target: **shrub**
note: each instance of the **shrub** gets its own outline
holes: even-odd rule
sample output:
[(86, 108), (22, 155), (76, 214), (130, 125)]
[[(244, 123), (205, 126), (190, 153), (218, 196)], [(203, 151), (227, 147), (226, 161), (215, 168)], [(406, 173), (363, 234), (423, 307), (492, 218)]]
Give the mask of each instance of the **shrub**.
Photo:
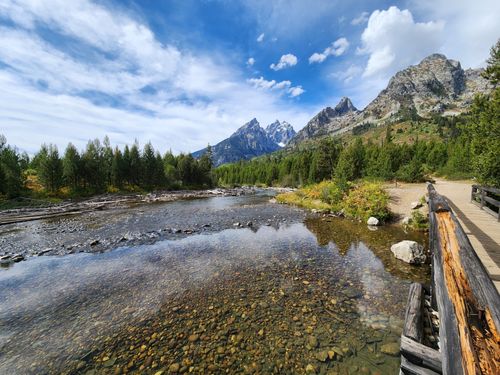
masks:
[(367, 183), (363, 183), (352, 189), (343, 201), (342, 204), (343, 209), (346, 216), (357, 219), (366, 220), (371, 216), (373, 216), (383, 221), (389, 218), (390, 212), (388, 208), (389, 196), (385, 191), (380, 184), (371, 182)]
[(428, 228), (428, 217), (422, 213), (418, 210), (414, 210), (413, 212), (412, 210), (411, 223), (411, 227), (416, 230), (427, 230)]

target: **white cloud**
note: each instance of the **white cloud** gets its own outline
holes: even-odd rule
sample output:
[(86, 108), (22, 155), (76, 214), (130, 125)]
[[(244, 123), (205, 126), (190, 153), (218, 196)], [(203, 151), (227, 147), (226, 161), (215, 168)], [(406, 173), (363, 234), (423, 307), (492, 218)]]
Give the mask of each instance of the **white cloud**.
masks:
[(362, 43), (361, 53), (370, 55), (363, 76), (368, 77), (378, 74), (389, 75), (401, 69), (418, 62), (423, 58), (430, 54), (438, 51), (442, 45), (442, 32), (445, 24), (440, 21), (431, 21), (424, 23), (415, 22), (410, 10), (402, 10), (392, 5), (388, 10), (376, 10), (371, 15), (361, 37)]
[(284, 54), (286, 55), (282, 55), (278, 63), (274, 65), (274, 63), (270, 65), (270, 68), (276, 71), (289, 67), (294, 66), (297, 64), (298, 60), (296, 56), (292, 54)]
[(348, 83), (355, 78), (360, 75), (363, 71), (363, 69), (359, 66), (354, 65), (350, 65), (346, 70), (338, 70), (330, 74), (330, 76), (334, 78), (344, 82), (344, 83)]
[[(291, 83), (284, 81), (275, 84), (277, 88), (269, 91), (255, 90), (244, 79), (237, 65), (231, 65), (231, 56), (226, 53), (206, 55), (195, 54), (184, 48), (182, 52), (176, 47), (159, 42), (146, 24), (118, 10), (84, 0), (64, 1), (0, 0), (0, 12), (3, 18), (9, 18), (13, 23), (7, 23), (0, 29), (0, 61), (7, 65), (0, 67), (0, 113), (1, 133), (5, 134), (9, 142), (29, 152), (34, 152), (42, 142), (55, 143), (62, 149), (70, 141), (83, 148), (88, 139), (109, 135), (112, 141), (120, 144), (131, 143), (135, 137), (143, 144), (149, 140), (162, 150), (171, 148), (175, 151), (192, 151), (217, 142), (231, 134), (236, 126), (256, 116), (261, 121), (270, 122), (277, 117), (295, 121), (298, 127), (306, 123), (312, 113), (295, 107), (283, 98), (282, 91), (291, 89)], [(39, 26), (58, 35), (57, 41), (71, 42), (71, 48), (63, 48), (46, 39), (46, 34), (39, 34)], [(99, 97), (104, 97), (104, 101), (96, 104)]]
[(500, 12), (500, 2), (496, 0), (455, 0), (451, 3), (447, 0), (412, 0), (410, 3), (415, 13), (431, 19), (438, 19), (445, 20), (445, 25), (441, 36), (443, 41), (441, 50), (447, 57), (459, 60), (464, 67), (476, 68), (484, 65), (486, 60), (489, 56), (490, 49), (496, 42), (500, 36), (500, 23), (498, 19)]
[(306, 91), (300, 86), (291, 86), (291, 81), (287, 80), (279, 82), (272, 80), (271, 81), (267, 80), (262, 77), (257, 78), (252, 78), (247, 80), (252, 86), (259, 89), (270, 90), (278, 90), (285, 93), (289, 94), (290, 97), (295, 97), (299, 96)]
[(256, 40), (256, 41), (260, 43), (264, 41), (265, 34), (263, 33), (261, 33)]
[(339, 38), (328, 47), (321, 53), (315, 53), (309, 57), (309, 64), (316, 63), (321, 63), (326, 60), (328, 56), (340, 56), (345, 53), (349, 46), (349, 41), (345, 38)]
[(296, 86), (298, 87), (291, 87), (288, 91), (291, 97), (296, 97), (301, 95), (306, 91), (300, 86)]
[(247, 64), (250, 66), (253, 66), (254, 65), (256, 60), (254, 59), (256, 58), (251, 57), (247, 60)]
[(358, 25), (365, 24), (368, 20), (369, 13), (367, 12), (362, 12), (359, 16), (353, 19), (352, 18), (351, 25), (357, 26)]

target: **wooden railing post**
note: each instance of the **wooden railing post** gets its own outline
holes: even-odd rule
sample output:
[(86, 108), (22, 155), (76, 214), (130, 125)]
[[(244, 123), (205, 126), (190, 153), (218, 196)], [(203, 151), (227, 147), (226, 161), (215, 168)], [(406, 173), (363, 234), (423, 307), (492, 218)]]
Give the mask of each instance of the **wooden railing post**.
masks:
[(477, 255), (464, 231), (445, 199), (429, 183), (429, 238), (432, 255), (432, 272), (433, 298), (437, 303), (440, 320), (440, 338), (442, 357), (442, 370), (444, 375), (500, 374), (500, 365), (498, 361), (498, 353), (500, 353), (500, 297), (491, 279)]

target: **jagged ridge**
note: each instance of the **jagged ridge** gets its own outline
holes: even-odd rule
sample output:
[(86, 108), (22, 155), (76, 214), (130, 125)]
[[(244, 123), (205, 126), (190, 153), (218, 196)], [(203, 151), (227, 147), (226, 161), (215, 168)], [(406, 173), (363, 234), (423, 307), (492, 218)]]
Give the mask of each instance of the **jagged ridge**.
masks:
[[(227, 163), (236, 162), (240, 160), (247, 160), (252, 158), (258, 156), (276, 151), (287, 144), (295, 136), (295, 132), (292, 126), (285, 121), (281, 122), (277, 120), (263, 129), (260, 125), (258, 121), (254, 118), (240, 128), (228, 138), (220, 142), (212, 147), (212, 160), (215, 166), (218, 166)], [(199, 158), (208, 150), (205, 148), (192, 154), (195, 158)]]
[(435, 113), (443, 115), (455, 115), (464, 111), (469, 107), (475, 94), (479, 92), (486, 92), (490, 89), (486, 80), (480, 76), (481, 69), (473, 69), (463, 70), (458, 61), (447, 59), (443, 54), (434, 54), (425, 58), (417, 65), (409, 67), (395, 74), (390, 80), (386, 88), (361, 112), (356, 109), (348, 98), (342, 98), (338, 105), (333, 109), (328, 107), (319, 112), (294, 138), (290, 143), (295, 144), (308, 139), (330, 135), (338, 135), (350, 130), (357, 125), (369, 122), (378, 125), (383, 124), (386, 119), (396, 120), (412, 113), (422, 117), (428, 117)]

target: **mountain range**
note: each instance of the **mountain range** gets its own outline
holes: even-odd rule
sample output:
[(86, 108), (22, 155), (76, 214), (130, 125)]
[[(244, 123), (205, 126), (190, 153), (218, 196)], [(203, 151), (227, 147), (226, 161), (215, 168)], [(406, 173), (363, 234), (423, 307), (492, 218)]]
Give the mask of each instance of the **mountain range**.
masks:
[(447, 59), (443, 54), (434, 54), (425, 58), (417, 65), (409, 67), (395, 74), (390, 80), (386, 88), (380, 92), (378, 96), (361, 111), (355, 108), (349, 98), (344, 97), (334, 109), (326, 107), (310, 120), (304, 128), (300, 130), (289, 144), (294, 145), (311, 138), (340, 135), (362, 124), (370, 124), (374, 126), (381, 126), (391, 122), (395, 122), (417, 117), (428, 118), (435, 114), (445, 116), (452, 116), (464, 112), (469, 108), (475, 94), (482, 92), (486, 92), (490, 89), (487, 80), (481, 76), (482, 69), (473, 69), (463, 70), (458, 61)]
[[(289, 123), (277, 120), (263, 129), (255, 118), (240, 128), (228, 138), (212, 147), (214, 166), (251, 158), (276, 151), (285, 146), (292, 147), (304, 141), (327, 136), (337, 136), (350, 131), (359, 126), (380, 126), (410, 119), (428, 118), (434, 115), (453, 116), (468, 110), (476, 93), (487, 92), (491, 89), (486, 79), (481, 76), (482, 69), (463, 69), (458, 61), (452, 60), (441, 54), (432, 54), (424, 59), (418, 64), (400, 71), (393, 76), (384, 90), (362, 110), (356, 108), (348, 97), (343, 97), (335, 107), (327, 107), (323, 109), (309, 121), (297, 134)], [(193, 157), (201, 157), (207, 148), (193, 153)]]
[[(255, 118), (250, 121), (241, 127), (228, 138), (211, 147), (212, 153), (212, 163), (216, 166), (241, 160), (247, 160), (252, 158), (258, 156), (276, 151), (287, 145), (296, 133), (292, 126), (288, 122), (277, 120), (263, 129)], [(198, 158), (202, 156), (207, 150), (207, 148), (192, 153), (193, 157)]]

